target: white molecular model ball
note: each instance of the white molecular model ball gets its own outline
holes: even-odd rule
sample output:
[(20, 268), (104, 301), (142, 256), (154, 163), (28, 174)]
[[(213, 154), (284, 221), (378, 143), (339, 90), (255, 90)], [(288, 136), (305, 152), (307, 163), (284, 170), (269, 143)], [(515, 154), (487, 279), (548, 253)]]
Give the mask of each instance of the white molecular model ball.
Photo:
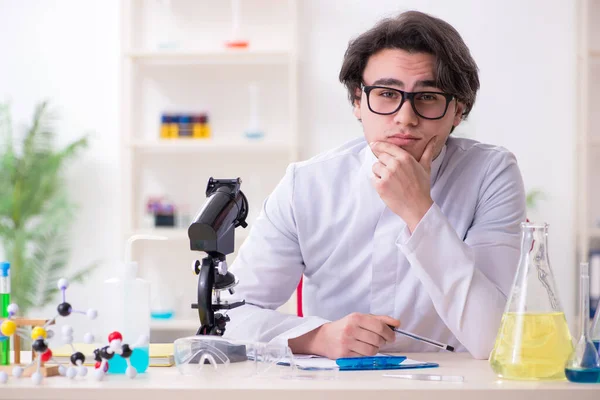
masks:
[(93, 309), (88, 309), (86, 313), (87, 317), (91, 320), (93, 320), (97, 317), (98, 313), (97, 310)]
[(128, 366), (126, 370), (126, 375), (130, 378), (132, 379), (136, 377), (137, 375), (137, 371), (134, 367), (130, 366)]
[(32, 382), (36, 385), (40, 385), (42, 381), (43, 377), (41, 373), (40, 372), (36, 372), (32, 374), (31, 378)]
[(88, 332), (84, 336), (84, 343), (88, 344), (92, 344), (94, 341), (94, 336), (93, 334)]
[(8, 313), (10, 313), (14, 315), (18, 313), (19, 308), (18, 305), (13, 303), (14, 304), (10, 304), (7, 308)]
[(62, 365), (59, 365), (58, 371), (61, 376), (65, 376), (67, 371), (67, 368)]
[(0, 371), (0, 383), (4, 384), (5, 383), (8, 381), (8, 374), (6, 372), (2, 371)]
[(73, 367), (69, 367), (67, 370), (66, 376), (70, 379), (74, 379), (77, 374), (77, 370)]
[(69, 325), (64, 325), (61, 330), (63, 336), (72, 336), (73, 332), (73, 328)]
[(80, 365), (78, 368), (78, 375), (82, 377), (86, 376), (88, 371), (87, 367)]
[(57, 285), (58, 287), (58, 289), (62, 290), (68, 288), (69, 284), (68, 280), (64, 278), (63, 278), (59, 280)]
[(16, 367), (12, 369), (14, 370), (13, 371), (12, 375), (16, 378), (20, 378), (22, 376), (23, 372), (23, 368), (21, 367)]
[(99, 368), (94, 371), (94, 377), (97, 381), (101, 381), (103, 379), (104, 375), (104, 371), (101, 369)]
[(122, 340), (118, 339), (113, 339), (109, 344), (110, 350), (112, 350), (112, 352), (118, 352), (121, 350)]

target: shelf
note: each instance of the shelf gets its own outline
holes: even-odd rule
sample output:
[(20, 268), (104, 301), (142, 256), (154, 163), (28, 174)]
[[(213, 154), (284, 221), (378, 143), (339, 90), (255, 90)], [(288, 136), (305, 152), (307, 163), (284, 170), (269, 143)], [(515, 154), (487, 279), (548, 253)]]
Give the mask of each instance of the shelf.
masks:
[(265, 140), (254, 140), (234, 139), (230, 140), (220, 139), (165, 139), (161, 140), (143, 140), (130, 142), (129, 146), (136, 150), (145, 152), (168, 153), (175, 153), (186, 152), (190, 153), (211, 152), (221, 150), (258, 153), (270, 152), (291, 151), (292, 147), (288, 144), (281, 142), (277, 142)]
[(199, 319), (179, 319), (175, 318), (173, 319), (167, 319), (163, 320), (159, 319), (152, 319), (150, 324), (151, 330), (160, 331), (193, 331), (194, 335), (199, 326)]
[(124, 56), (134, 61), (150, 64), (163, 65), (188, 65), (192, 64), (201, 65), (209, 65), (238, 64), (242, 65), (255, 64), (269, 65), (278, 64), (286, 64), (290, 62), (290, 52), (282, 50), (263, 50), (241, 49), (214, 49), (216, 50), (196, 51), (183, 51), (179, 50), (167, 51), (134, 51), (126, 52)]
[[(159, 236), (163, 236), (168, 238), (168, 240), (189, 240), (187, 228), (166, 228), (162, 228), (144, 229), (136, 230), (131, 234), (141, 234)], [(235, 235), (237, 240), (245, 240), (249, 233), (249, 229), (244, 229), (240, 228), (235, 230)]]
[(168, 240), (181, 240), (188, 239), (188, 234), (187, 229), (183, 228), (172, 228), (166, 227), (164, 228), (141, 229), (133, 232), (132, 234), (139, 234), (159, 236), (163, 236), (168, 238)]

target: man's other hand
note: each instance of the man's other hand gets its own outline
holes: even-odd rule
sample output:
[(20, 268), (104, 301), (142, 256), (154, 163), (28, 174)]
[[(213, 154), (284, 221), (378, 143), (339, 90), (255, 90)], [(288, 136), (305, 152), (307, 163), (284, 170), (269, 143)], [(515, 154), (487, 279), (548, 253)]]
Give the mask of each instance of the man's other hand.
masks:
[(381, 346), (395, 340), (395, 333), (389, 326), (400, 327), (400, 321), (388, 316), (379, 316), (367, 314), (353, 313), (339, 320), (324, 324), (318, 328), (301, 336), (287, 341), (294, 354), (314, 354), (324, 356), (331, 359), (336, 359), (342, 357), (372, 356), (378, 353)]

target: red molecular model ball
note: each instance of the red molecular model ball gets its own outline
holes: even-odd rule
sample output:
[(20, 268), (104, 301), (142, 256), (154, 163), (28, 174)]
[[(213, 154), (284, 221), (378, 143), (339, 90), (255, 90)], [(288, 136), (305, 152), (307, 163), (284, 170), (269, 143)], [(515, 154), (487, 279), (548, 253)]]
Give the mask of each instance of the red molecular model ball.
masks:
[(41, 356), (41, 360), (44, 362), (48, 362), (52, 356), (53, 354), (51, 350), (49, 349), (47, 349)]
[[(104, 372), (108, 372), (107, 371), (109, 367), (109, 365), (107, 361), (104, 366)], [(96, 362), (95, 365), (95, 369), (99, 369), (101, 365), (101, 362)]]
[(110, 333), (108, 337), (108, 341), (109, 343), (113, 341), (114, 340), (122, 340), (122, 336), (120, 332), (116, 331), (111, 333)]

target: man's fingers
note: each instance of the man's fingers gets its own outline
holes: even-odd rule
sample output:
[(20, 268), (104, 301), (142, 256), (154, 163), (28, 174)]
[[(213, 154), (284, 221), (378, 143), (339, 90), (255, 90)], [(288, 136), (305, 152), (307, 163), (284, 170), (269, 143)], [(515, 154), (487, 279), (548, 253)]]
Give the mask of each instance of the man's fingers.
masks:
[(396, 328), (400, 326), (400, 321), (389, 316), (383, 315), (375, 315), (377, 316), (373, 316), (385, 324), (391, 326), (396, 327)]
[(363, 355), (351, 350), (347, 349), (336, 355), (335, 358), (348, 357), (362, 357)]
[(377, 333), (368, 330), (361, 327), (357, 327), (354, 335), (356, 339), (360, 341), (379, 348), (386, 343), (386, 339)]
[(387, 177), (389, 173), (386, 168), (382, 163), (378, 162), (373, 164), (372, 171), (377, 178), (383, 178)]
[(438, 139), (436, 136), (433, 136), (427, 144), (419, 162), (425, 169), (426, 171), (430, 171), (435, 149), (435, 145)]
[(378, 353), (379, 351), (379, 347), (374, 346), (364, 342), (357, 340), (355, 340), (350, 344), (349, 349), (350, 350), (357, 353), (362, 356), (372, 356)]
[(378, 157), (378, 161), (382, 164), (387, 167), (391, 167), (393, 164), (397, 162), (397, 161), (398, 160), (388, 153), (383, 152), (385, 153), (381, 153)]
[(396, 158), (403, 157), (408, 154), (405, 150), (398, 146), (385, 142), (373, 142), (369, 144), (371, 148), (376, 157), (379, 157), (383, 153), (387, 153)]
[(382, 337), (386, 342), (393, 342), (395, 339), (395, 335), (393, 331), (389, 326), (389, 325), (379, 319), (379, 318), (372, 315), (365, 315), (363, 319), (361, 319), (360, 323), (360, 327), (375, 333)]

